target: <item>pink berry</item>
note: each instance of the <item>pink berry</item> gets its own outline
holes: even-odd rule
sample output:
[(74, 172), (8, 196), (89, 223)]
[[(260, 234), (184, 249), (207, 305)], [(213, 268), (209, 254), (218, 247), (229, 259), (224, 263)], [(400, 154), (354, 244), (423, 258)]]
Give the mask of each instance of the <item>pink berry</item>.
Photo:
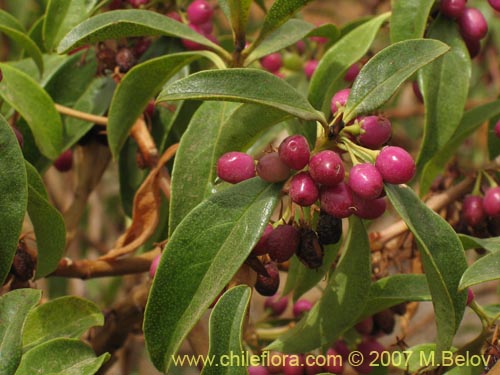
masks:
[(453, 18), (457, 18), (462, 14), (465, 9), (466, 5), (466, 0), (441, 0), (440, 3), (440, 9), (443, 14), (448, 17)]
[(306, 356), (305, 361), (306, 366), (305, 368), (306, 372), (305, 370), (306, 375), (315, 375), (323, 373), (325, 371), (321, 365), (320, 367), (317, 363), (317, 358), (313, 355), (310, 354)]
[(472, 289), (470, 288), (468, 288), (467, 293), (468, 293), (467, 298), (466, 305), (469, 306), (474, 299), (475, 297), (475, 295)]
[(307, 140), (304, 136), (300, 135), (293, 135), (284, 139), (281, 143), (279, 147), (278, 152), (280, 158), (290, 169), (300, 170), (308, 164), (310, 156), (310, 150), (309, 145)]
[(488, 216), (493, 217), (500, 215), (500, 187), (493, 187), (486, 191), (483, 201), (483, 206), (485, 211)]
[(500, 0), (488, 0), (488, 2), (493, 9), (497, 11), (500, 11)]
[(372, 317), (371, 316), (356, 324), (355, 327), (356, 331), (363, 335), (368, 335), (372, 332), (374, 325), (374, 321)]
[(254, 159), (250, 155), (240, 152), (229, 152), (219, 157), (217, 164), (217, 174), (219, 178), (227, 182), (235, 184), (251, 178), (255, 176), (255, 172)]
[(485, 37), (488, 31), (488, 26), (486, 21), (481, 11), (475, 8), (470, 7), (466, 8), (458, 19), (459, 26), (462, 36), (466, 39), (479, 40)]
[(133, 7), (135, 8), (139, 8), (142, 5), (148, 4), (149, 0), (128, 0), (129, 4)]
[(24, 144), (24, 139), (22, 134), (16, 127), (12, 127), (13, 130), (17, 139), (18, 143), (21, 148), (23, 148)]
[(383, 215), (387, 207), (386, 198), (384, 197), (372, 200), (368, 200), (364, 199), (353, 193), (353, 201), (354, 209), (353, 213), (357, 216), (364, 219), (371, 220), (375, 219)]
[(210, 35), (213, 31), (214, 28), (213, 23), (212, 21), (210, 21), (200, 24), (197, 25), (202, 34), (206, 36)]
[(500, 138), (500, 119), (495, 125), (494, 130), (494, 134), (495, 132), (496, 137)]
[(308, 38), (310, 39), (310, 40), (317, 43), (318, 44), (324, 44), (328, 42), (328, 38), (320, 36), (312, 36)]
[(417, 81), (413, 81), (412, 84), (412, 88), (415, 96), (420, 103), (423, 103), (424, 101), (422, 94)]
[(319, 195), (319, 191), (317, 185), (307, 172), (301, 172), (292, 178), (289, 191), (289, 195), (292, 201), (303, 207), (311, 206), (318, 199)]
[[(344, 358), (343, 354), (339, 353), (335, 348), (329, 348), (326, 353), (326, 364), (324, 367), (325, 371), (327, 371), (330, 373), (337, 374), (341, 374), (343, 371), (343, 366)], [(350, 354), (348, 350), (347, 355)]]
[(268, 224), (265, 229), (264, 232), (259, 240), (252, 250), (252, 254), (258, 256), (259, 256), (263, 255), (268, 253), (267, 241), (269, 237), (273, 230), (272, 224)]
[(269, 357), (267, 369), (268, 370), (270, 374), (281, 374), (283, 373), (284, 361), (284, 356), (282, 353), (276, 352), (269, 352)]
[(279, 298), (273, 297), (268, 297), (265, 301), (264, 306), (265, 308), (270, 310), (273, 316), (280, 316), (286, 309), (288, 305), (288, 298), (284, 297)]
[(213, 16), (213, 9), (211, 5), (207, 1), (203, 0), (195, 0), (188, 6), (187, 11), (187, 16), (189, 20), (192, 24), (199, 25), (207, 22), (211, 20)]
[(313, 75), (316, 70), (319, 63), (317, 60), (310, 60), (306, 62), (304, 66), (304, 72), (307, 78), (307, 79), (311, 79)]
[(474, 58), (479, 55), (479, 54), (481, 50), (481, 44), (479, 40), (475, 39), (469, 39), (465, 38), (464, 41), (468, 50), (471, 59)]
[(350, 93), (350, 89), (344, 89), (339, 91), (332, 97), (331, 104), (331, 108), (332, 114), (334, 114), (335, 115), (338, 110), (346, 105)]
[(361, 132), (358, 138), (359, 143), (363, 146), (372, 149), (378, 149), (389, 141), (391, 137), (392, 132), (392, 128), (391, 123), (388, 119), (382, 116), (368, 116), (360, 118), (360, 124)]
[(353, 192), (365, 199), (372, 200), (379, 197), (383, 190), (383, 180), (381, 175), (375, 166), (370, 163), (361, 163), (352, 167), (349, 173), (348, 183)]
[(311, 176), (316, 183), (328, 186), (336, 185), (343, 181), (345, 174), (344, 166), (340, 157), (337, 153), (329, 150), (325, 150), (320, 152), (312, 157), (309, 162), (309, 172)]
[(341, 355), (342, 358), (346, 360), (348, 357), (351, 351), (347, 345), (345, 341), (341, 340), (338, 340), (333, 347), (334, 351), (340, 355)]
[(161, 254), (155, 257), (150, 266), (149, 274), (151, 278), (154, 278), (155, 275), (161, 258)]
[(256, 168), (258, 173), (259, 177), (268, 182), (272, 182), (272, 183), (284, 181), (289, 178), (290, 174), (290, 169), (287, 165), (283, 163), (279, 156), (277, 152), (274, 152), (263, 155), (259, 160)]
[(357, 350), (363, 354), (364, 361), (358, 366), (353, 366), (356, 371), (361, 374), (366, 374), (370, 373), (374, 368), (369, 365), (377, 358), (375, 352), (381, 353), (385, 350), (384, 346), (377, 341), (371, 338), (367, 338), (358, 345)]
[(268, 370), (264, 367), (259, 365), (260, 366), (251, 366), (247, 368), (248, 372), (249, 375), (268, 375), (270, 374)]
[(354, 81), (358, 75), (361, 69), (361, 68), (359, 63), (355, 63), (351, 65), (347, 71), (344, 77), (344, 80), (348, 82), (354, 82)]
[(268, 238), (268, 251), (271, 259), (279, 263), (284, 262), (291, 258), (299, 246), (300, 242), (300, 235), (298, 230), (290, 224), (284, 224), (286, 225), (281, 225), (275, 228)]
[(350, 216), (354, 212), (352, 193), (350, 188), (346, 183), (341, 183), (334, 186), (323, 186), (320, 191), (320, 197), (321, 209), (330, 215), (339, 218), (345, 218)]
[(409, 182), (414, 176), (416, 169), (415, 162), (409, 153), (400, 147), (392, 146), (387, 146), (381, 150), (376, 159), (375, 165), (382, 176), (384, 181), (393, 184), (401, 184)]
[(73, 150), (69, 149), (65, 151), (54, 161), (53, 166), (60, 172), (66, 172), (72, 169), (73, 163), (72, 151)]
[(168, 17), (179, 22), (183, 22), (182, 21), (181, 17), (178, 12), (174, 11), (171, 11), (166, 14), (167, 18)]
[(152, 118), (154, 113), (155, 107), (155, 103), (154, 99), (151, 99), (148, 103), (145, 110), (144, 109), (144, 114), (146, 115), (150, 118)]
[(264, 69), (272, 73), (276, 73), (277, 72), (281, 69), (283, 62), (282, 57), (280, 53), (276, 52), (266, 56), (265, 56), (259, 60), (263, 68)]
[(299, 40), (295, 45), (298, 53), (302, 55), (305, 51), (306, 49), (306, 45), (304, 41), (303, 40)]
[(310, 301), (303, 299), (298, 299), (293, 306), (293, 314), (295, 318), (299, 318), (306, 312), (310, 311), (313, 305)]
[(301, 354), (292, 354), (286, 356), (283, 371), (283, 375), (303, 375), (304, 373), (304, 369), (305, 359), (303, 355)]
[(464, 198), (463, 204), (463, 212), (462, 210), (463, 217), (468, 225), (472, 227), (476, 227), (484, 221), (486, 217), (486, 215), (483, 204), (483, 197), (473, 195), (469, 195)]

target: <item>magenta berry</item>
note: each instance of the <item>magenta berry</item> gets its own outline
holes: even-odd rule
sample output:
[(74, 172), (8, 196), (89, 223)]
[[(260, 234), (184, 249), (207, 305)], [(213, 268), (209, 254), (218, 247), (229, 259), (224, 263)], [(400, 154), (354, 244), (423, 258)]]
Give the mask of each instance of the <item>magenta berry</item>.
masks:
[(360, 135), (358, 137), (359, 144), (365, 147), (372, 149), (378, 149), (388, 142), (391, 138), (392, 130), (391, 122), (387, 118), (380, 116), (367, 116), (359, 119), (361, 131)]
[(251, 366), (247, 368), (248, 372), (249, 375), (268, 375), (270, 374), (268, 370), (264, 367), (259, 365), (260, 366)]
[(351, 65), (347, 71), (344, 77), (344, 80), (348, 82), (354, 82), (354, 81), (358, 75), (361, 69), (361, 68), (359, 63), (355, 63)]
[[(344, 358), (343, 360), (344, 355), (336, 350), (335, 348), (329, 348), (326, 353), (326, 364), (323, 366), (325, 371), (327, 371), (330, 373), (337, 374), (341, 374), (343, 371), (343, 366)], [(346, 346), (347, 351), (346, 355), (346, 359), (348, 357), (349, 351)], [(342, 357), (341, 359), (339, 356), (340, 354)]]
[(475, 39), (464, 39), (464, 41), (468, 50), (471, 59), (479, 55), (481, 48), (481, 44), (479, 40)]
[(259, 60), (263, 68), (264, 69), (272, 73), (274, 73), (278, 72), (281, 68), (283, 64), (283, 60), (281, 54), (277, 52), (266, 56), (265, 56)]
[(159, 255), (157, 255), (153, 260), (150, 266), (149, 274), (151, 278), (154, 278), (155, 275), (161, 258), (161, 254)]
[(387, 205), (386, 198), (384, 197), (372, 200), (367, 200), (358, 196), (359, 195), (352, 193), (354, 209), (353, 213), (357, 216), (364, 219), (371, 220), (375, 219), (383, 215), (386, 209)]
[(468, 225), (472, 227), (476, 227), (484, 221), (486, 217), (486, 214), (483, 205), (483, 197), (473, 195), (469, 195), (464, 198), (463, 204), (463, 209), (462, 214), (464, 219)]
[(384, 181), (393, 184), (401, 184), (409, 182), (414, 176), (416, 169), (415, 162), (409, 153), (400, 147), (393, 146), (389, 146), (382, 149), (376, 159), (375, 165), (382, 176)]
[(479, 40), (485, 37), (488, 31), (488, 26), (486, 21), (481, 11), (475, 8), (470, 7), (466, 8), (458, 19), (459, 26), (462, 36), (466, 39)]
[(288, 305), (288, 298), (284, 297), (279, 298), (273, 297), (268, 297), (265, 301), (264, 306), (265, 308), (270, 310), (273, 316), (280, 316), (286, 309)]
[(334, 186), (323, 186), (320, 190), (320, 197), (321, 209), (330, 215), (339, 218), (345, 218), (351, 215), (354, 211), (352, 193), (350, 188), (346, 183), (341, 183)]
[(170, 18), (179, 22), (183, 22), (182, 21), (181, 17), (178, 12), (174, 11), (169, 11), (171, 12), (166, 13), (166, 16)]
[(284, 365), (283, 370), (283, 375), (303, 375), (304, 373), (305, 357), (301, 354), (293, 354), (285, 357)]
[(500, 119), (495, 125), (494, 130), (495, 136), (498, 138), (500, 138)]
[(493, 217), (500, 215), (500, 187), (493, 187), (486, 191), (483, 201), (483, 206), (486, 213), (488, 216)]
[(255, 176), (255, 172), (254, 159), (250, 155), (240, 152), (229, 152), (219, 157), (217, 164), (217, 174), (220, 179), (233, 184), (249, 179)]
[(266, 254), (268, 251), (267, 245), (267, 241), (269, 237), (273, 230), (272, 224), (268, 224), (265, 229), (264, 232), (259, 240), (252, 250), (252, 254), (258, 256)]
[(466, 305), (469, 306), (474, 299), (475, 297), (475, 295), (472, 289), (470, 288), (468, 288), (467, 291), (467, 298)]
[(279, 156), (283, 163), (287, 165), (290, 169), (300, 170), (308, 164), (310, 156), (310, 150), (309, 145), (307, 140), (304, 136), (300, 135), (293, 135), (284, 139), (280, 144), (278, 152)]
[(207, 1), (203, 0), (195, 0), (188, 6), (187, 11), (187, 16), (189, 20), (192, 24), (199, 25), (211, 21), (213, 14), (213, 9), (211, 5)]
[(337, 153), (329, 150), (325, 150), (320, 152), (312, 157), (309, 162), (309, 173), (315, 182), (327, 186), (332, 186), (338, 184), (343, 181), (345, 174), (344, 166), (340, 157)]
[(148, 4), (149, 0), (128, 0), (129, 4), (133, 7), (135, 8), (139, 8), (142, 5)]
[(488, 0), (488, 2), (493, 9), (497, 11), (500, 11), (500, 0)]
[(303, 299), (298, 299), (293, 306), (293, 314), (295, 318), (299, 318), (306, 312), (310, 311), (313, 305), (310, 301)]
[(280, 282), (279, 270), (275, 262), (267, 262), (264, 266), (268, 275), (257, 274), (257, 279), (255, 284), (255, 288), (258, 293), (264, 296), (271, 296), (275, 295), (278, 290)]
[(345, 106), (348, 100), (350, 89), (344, 89), (339, 91), (332, 97), (331, 104), (331, 108), (332, 114), (334, 114), (335, 115), (340, 108)]
[(290, 174), (290, 168), (286, 164), (282, 162), (277, 152), (273, 152), (263, 155), (259, 160), (256, 169), (259, 177), (268, 182), (274, 183), (283, 181), (289, 178)]
[(319, 190), (314, 181), (307, 172), (301, 172), (293, 177), (290, 184), (289, 195), (292, 201), (303, 207), (311, 206), (318, 199), (319, 195)]
[(345, 341), (341, 340), (338, 340), (332, 348), (334, 352), (339, 354), (345, 361), (348, 357), (350, 352), (350, 350)]
[(358, 366), (353, 366), (356, 371), (361, 374), (367, 374), (371, 372), (373, 368), (370, 364), (377, 358), (375, 352), (381, 353), (385, 350), (384, 346), (374, 339), (368, 338), (363, 341), (358, 345), (357, 350), (363, 354), (364, 359), (362, 363)]
[(306, 62), (304, 66), (304, 72), (307, 78), (307, 79), (311, 79), (313, 75), (316, 70), (319, 63), (317, 60), (310, 60)]
[(365, 199), (372, 200), (379, 197), (383, 190), (383, 180), (381, 175), (375, 166), (370, 163), (361, 163), (352, 167), (349, 173), (348, 183), (353, 192)]
[(440, 3), (440, 9), (443, 14), (448, 17), (453, 18), (459, 18), (464, 11), (466, 6), (466, 0), (441, 0)]
[(269, 255), (271, 259), (279, 263), (284, 262), (291, 258), (296, 251), (300, 243), (300, 235), (298, 230), (290, 224), (277, 226), (270, 235), (267, 242), (268, 244)]
[(155, 107), (155, 103), (154, 99), (151, 99), (148, 103), (145, 110), (144, 109), (144, 114), (146, 115), (150, 118), (152, 118), (154, 113)]
[[(193, 51), (206, 49), (204, 48), (206, 47), (196, 42), (186, 39), (181, 39), (181, 41), (184, 47), (188, 50)], [(204, 35), (203, 31), (199, 26), (192, 24), (187, 25), (193, 30), (199, 34)], [(204, 36), (208, 37), (207, 35)]]
[(70, 171), (73, 165), (73, 156), (72, 151), (73, 150), (69, 149), (65, 151), (55, 160), (53, 164), (56, 169), (60, 172), (65, 172)]
[(210, 35), (213, 31), (214, 28), (213, 23), (212, 21), (210, 21), (200, 24), (197, 25), (198, 29), (200, 30), (202, 34), (206, 36)]
[(324, 371), (323, 367), (316, 364), (317, 360), (315, 356), (310, 354), (306, 356), (306, 361), (305, 374), (308, 375), (315, 375), (319, 374), (324, 373)]

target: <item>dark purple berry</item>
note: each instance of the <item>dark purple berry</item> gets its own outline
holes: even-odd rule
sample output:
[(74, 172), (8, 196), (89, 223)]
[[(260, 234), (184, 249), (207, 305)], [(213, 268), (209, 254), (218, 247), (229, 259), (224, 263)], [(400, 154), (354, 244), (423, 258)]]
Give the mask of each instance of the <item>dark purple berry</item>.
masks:
[(24, 144), (24, 139), (22, 133), (15, 127), (12, 128), (14, 132), (17, 139), (18, 143), (21, 148), (23, 148)]
[(368, 116), (360, 118), (360, 124), (361, 132), (358, 138), (359, 144), (365, 147), (372, 149), (378, 149), (388, 142), (391, 137), (392, 129), (391, 122), (387, 118), (380, 116)]
[(259, 160), (256, 169), (259, 177), (268, 182), (272, 182), (272, 183), (284, 181), (289, 178), (290, 174), (290, 168), (283, 163), (280, 158), (277, 152), (274, 152), (263, 155)]
[(483, 205), (483, 197), (473, 195), (469, 195), (464, 198), (463, 204), (463, 212), (462, 210), (463, 217), (467, 224), (472, 227), (476, 227), (484, 221), (486, 217), (486, 214)]
[(305, 371), (306, 375), (315, 375), (323, 373), (325, 371), (322, 366), (316, 365), (317, 361), (316, 357), (312, 355), (308, 355), (307, 357), (306, 355), (306, 364)]
[(365, 219), (372, 220), (377, 218), (381, 216), (385, 212), (387, 205), (385, 196), (380, 198), (372, 200), (368, 200), (364, 199), (353, 193), (354, 214), (359, 217)]
[(413, 81), (412, 84), (412, 88), (415, 96), (420, 103), (423, 103), (424, 101), (422, 94), (417, 81)]
[(474, 299), (475, 297), (475, 295), (472, 289), (468, 287), (467, 292), (468, 293), (467, 298), (466, 305), (469, 306)]
[(488, 0), (488, 2), (493, 9), (497, 11), (500, 11), (500, 0)]
[(61, 172), (65, 172), (70, 171), (73, 165), (73, 160), (72, 151), (73, 150), (69, 149), (65, 151), (54, 161), (53, 165), (56, 169)]
[(485, 211), (488, 216), (493, 217), (500, 215), (500, 187), (493, 187), (486, 191), (483, 201), (483, 206)]
[(152, 118), (154, 114), (155, 107), (155, 103), (154, 99), (151, 99), (148, 103), (144, 111), (144, 114), (150, 118)]
[(359, 63), (355, 63), (351, 65), (347, 71), (344, 77), (344, 80), (348, 82), (354, 82), (354, 81), (358, 75), (361, 69), (361, 68)]
[(213, 23), (211, 20), (204, 23), (196, 25), (202, 33), (202, 34), (207, 36), (211, 34), (212, 34), (214, 27)]
[(297, 250), (296, 254), (300, 261), (306, 265), (307, 268), (316, 269), (322, 266), (324, 253), (323, 246), (319, 242), (316, 232), (311, 229), (307, 228), (300, 228), (300, 244)]
[(495, 136), (498, 138), (500, 138), (500, 119), (495, 125), (494, 130)]
[(291, 258), (298, 248), (300, 243), (300, 235), (298, 230), (290, 224), (277, 226), (270, 235), (267, 242), (268, 244), (269, 255), (271, 259), (279, 263), (284, 262)]
[(475, 39), (466, 39), (465, 37), (464, 41), (465, 43), (471, 59), (474, 58), (479, 55), (479, 54), (481, 50), (481, 44), (479, 40)]
[(270, 374), (281, 374), (283, 373), (284, 361), (284, 357), (283, 353), (277, 352), (269, 352), (269, 357), (267, 369), (268, 370)]
[(307, 140), (304, 136), (300, 135), (293, 135), (284, 139), (281, 143), (278, 150), (279, 156), (282, 161), (291, 169), (300, 170), (308, 164), (310, 156), (310, 149)]
[(481, 11), (475, 8), (470, 7), (466, 8), (458, 19), (459, 26), (462, 36), (466, 39), (479, 40), (485, 37), (488, 31), (488, 26), (486, 21)]
[[(181, 42), (186, 49), (192, 51), (203, 50), (206, 48), (205, 46), (193, 41), (186, 39), (181, 39)], [(196, 25), (192, 24), (187, 25), (194, 31), (202, 35), (208, 36), (204, 34), (202, 29)]]
[(188, 6), (187, 11), (187, 16), (189, 20), (192, 24), (199, 25), (211, 21), (213, 14), (213, 9), (211, 5), (207, 1), (203, 0), (195, 0)]
[(381, 194), (383, 190), (383, 180), (381, 175), (375, 166), (370, 163), (361, 163), (352, 167), (349, 173), (348, 183), (352, 191), (364, 199), (371, 200), (378, 198)]
[(311, 310), (313, 305), (310, 301), (303, 299), (298, 299), (293, 306), (293, 316), (296, 318), (300, 318), (304, 313), (309, 311)]
[(354, 209), (353, 205), (352, 192), (349, 186), (345, 183), (341, 183), (334, 186), (323, 186), (320, 190), (320, 195), (321, 209), (333, 216), (339, 218), (345, 218), (351, 215)]
[(382, 149), (376, 159), (375, 165), (382, 176), (384, 181), (393, 184), (401, 184), (409, 182), (414, 176), (416, 169), (415, 162), (409, 153), (400, 147), (393, 146), (389, 146)]
[(303, 207), (311, 206), (318, 199), (319, 195), (319, 191), (317, 185), (307, 172), (301, 172), (293, 177), (290, 184), (289, 195), (292, 201)]
[(355, 327), (356, 331), (363, 335), (369, 335), (372, 331), (374, 326), (374, 322), (372, 317), (369, 317), (356, 324)]
[(263, 255), (268, 253), (267, 241), (269, 237), (273, 230), (272, 224), (268, 224), (265, 229), (264, 232), (259, 240), (252, 250), (252, 254), (258, 256), (259, 256)]
[(265, 308), (270, 310), (271, 314), (274, 316), (278, 316), (282, 314), (286, 309), (288, 305), (288, 298), (285, 297), (277, 298), (273, 296), (267, 298), (264, 303)]
[(233, 184), (249, 179), (255, 176), (255, 170), (254, 159), (250, 155), (239, 152), (229, 152), (219, 157), (217, 164), (217, 174), (220, 179)]
[(138, 39), (133, 48), (133, 53), (136, 58), (140, 58), (147, 50), (150, 46), (152, 42), (151, 39), (141, 38), (139, 39)]
[(335, 353), (340, 355), (346, 361), (351, 351), (344, 340), (338, 340), (332, 348)]
[(342, 235), (342, 220), (327, 213), (321, 210), (320, 213), (316, 229), (318, 236), (319, 243), (323, 245), (335, 244), (339, 241)]
[(319, 63), (317, 60), (310, 60), (306, 62), (304, 66), (304, 72), (307, 78), (307, 79), (311, 79), (313, 75), (316, 70)]
[(155, 257), (150, 266), (149, 274), (151, 278), (154, 278), (155, 275), (161, 258), (161, 254)]
[(271, 296), (275, 295), (278, 290), (280, 281), (279, 271), (275, 262), (269, 262), (264, 265), (268, 275), (257, 274), (257, 279), (255, 284), (255, 288), (258, 293), (264, 296)]
[(137, 61), (134, 55), (130, 49), (128, 48), (122, 47), (124, 48), (120, 48), (116, 54), (115, 59), (116, 64), (119, 68), (122, 73), (128, 72), (136, 63)]
[(466, 0), (441, 0), (440, 3), (440, 9), (443, 14), (448, 17), (453, 18), (459, 18), (465, 9), (466, 5)]
[(293, 354), (285, 357), (285, 360), (283, 370), (283, 375), (302, 375), (304, 374), (304, 370), (305, 360), (304, 355), (300, 354)]
[(281, 68), (283, 64), (283, 60), (281, 54), (277, 52), (266, 56), (260, 59), (261, 66), (266, 70), (272, 73), (274, 73), (278, 72)]
[(312, 157), (309, 162), (309, 173), (315, 182), (327, 186), (333, 186), (339, 184), (344, 180), (345, 174), (344, 166), (340, 157), (337, 153), (329, 150), (325, 150), (320, 152)]
[(264, 367), (259, 365), (257, 366), (251, 366), (247, 368), (248, 372), (249, 375), (268, 375), (270, 374), (268, 370)]
[[(341, 374), (343, 371), (343, 364), (344, 360), (343, 358), (343, 354), (339, 352), (334, 348), (329, 348), (326, 353), (326, 365), (323, 366), (325, 371), (327, 371), (330, 373), (337, 374)], [(349, 350), (347, 348), (347, 355), (349, 354)], [(339, 355), (342, 356), (342, 357), (339, 357)]]
[(377, 331), (381, 331), (386, 334), (389, 334), (393, 332), (395, 324), (395, 319), (393, 310), (387, 309), (389, 310), (384, 310), (375, 314), (373, 317), (374, 326)]
[(362, 342), (358, 345), (357, 350), (363, 354), (364, 361), (358, 366), (353, 366), (356, 371), (361, 374), (367, 374), (371, 372), (373, 368), (370, 364), (377, 358), (375, 352), (381, 353), (385, 350), (384, 346), (377, 341), (373, 339), (367, 338)]
[(332, 114), (336, 115), (336, 113), (340, 108), (345, 106), (348, 100), (350, 89), (344, 89), (339, 91), (332, 97), (331, 104), (331, 108)]

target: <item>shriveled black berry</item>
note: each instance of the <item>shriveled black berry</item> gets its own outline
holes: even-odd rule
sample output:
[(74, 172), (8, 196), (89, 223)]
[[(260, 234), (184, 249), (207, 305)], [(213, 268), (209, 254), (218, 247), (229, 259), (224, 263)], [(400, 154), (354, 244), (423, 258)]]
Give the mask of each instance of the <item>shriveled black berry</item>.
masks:
[(318, 235), (319, 243), (323, 245), (333, 244), (337, 243), (340, 239), (342, 234), (342, 220), (330, 215), (323, 211), (320, 212), (320, 213), (316, 231)]
[(296, 254), (299, 259), (303, 263), (309, 268), (315, 269), (319, 268), (323, 263), (323, 259), (324, 253), (323, 246), (319, 242), (317, 234), (312, 229), (308, 228), (300, 228), (300, 244), (297, 250)]
[(36, 262), (31, 255), (27, 250), (25, 245), (23, 241), (20, 241), (17, 248), (13, 261), (10, 272), (12, 274), (20, 281), (27, 281), (33, 278), (36, 266)]
[(127, 72), (135, 65), (137, 61), (134, 55), (130, 49), (126, 48), (120, 48), (116, 54), (115, 60), (117, 65), (122, 73), (126, 73)]
[(258, 293), (264, 296), (271, 296), (275, 294), (278, 290), (280, 281), (279, 276), (279, 271), (277, 266), (275, 262), (270, 262), (264, 265), (269, 277), (260, 274), (257, 276), (257, 280), (255, 284), (255, 288)]
[(374, 326), (374, 330), (379, 330), (386, 334), (389, 334), (393, 332), (395, 324), (394, 312), (389, 309), (378, 313), (373, 316)]

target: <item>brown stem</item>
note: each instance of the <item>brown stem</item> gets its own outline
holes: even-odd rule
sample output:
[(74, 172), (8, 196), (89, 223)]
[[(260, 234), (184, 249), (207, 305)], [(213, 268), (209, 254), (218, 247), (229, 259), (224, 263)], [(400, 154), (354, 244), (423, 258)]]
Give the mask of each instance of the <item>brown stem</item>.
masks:
[(100, 260), (101, 259), (93, 260), (84, 259), (82, 260), (72, 260), (68, 258), (63, 258), (59, 263), (58, 268), (49, 276), (57, 276), (71, 278), (76, 278), (85, 279), (112, 276), (134, 274), (146, 272), (149, 270), (151, 263), (161, 252), (160, 247), (154, 249), (136, 257), (123, 258), (112, 261)]
[(157, 164), (158, 160), (158, 151), (155, 143), (152, 137), (142, 116), (137, 119), (130, 132), (131, 137), (133, 137), (137, 144), (142, 157), (148, 167), (153, 167)]
[(108, 117), (99, 116), (76, 110), (59, 104), (55, 104), (55, 107), (58, 112), (65, 115), (76, 118), (99, 125), (107, 126), (108, 121)]

